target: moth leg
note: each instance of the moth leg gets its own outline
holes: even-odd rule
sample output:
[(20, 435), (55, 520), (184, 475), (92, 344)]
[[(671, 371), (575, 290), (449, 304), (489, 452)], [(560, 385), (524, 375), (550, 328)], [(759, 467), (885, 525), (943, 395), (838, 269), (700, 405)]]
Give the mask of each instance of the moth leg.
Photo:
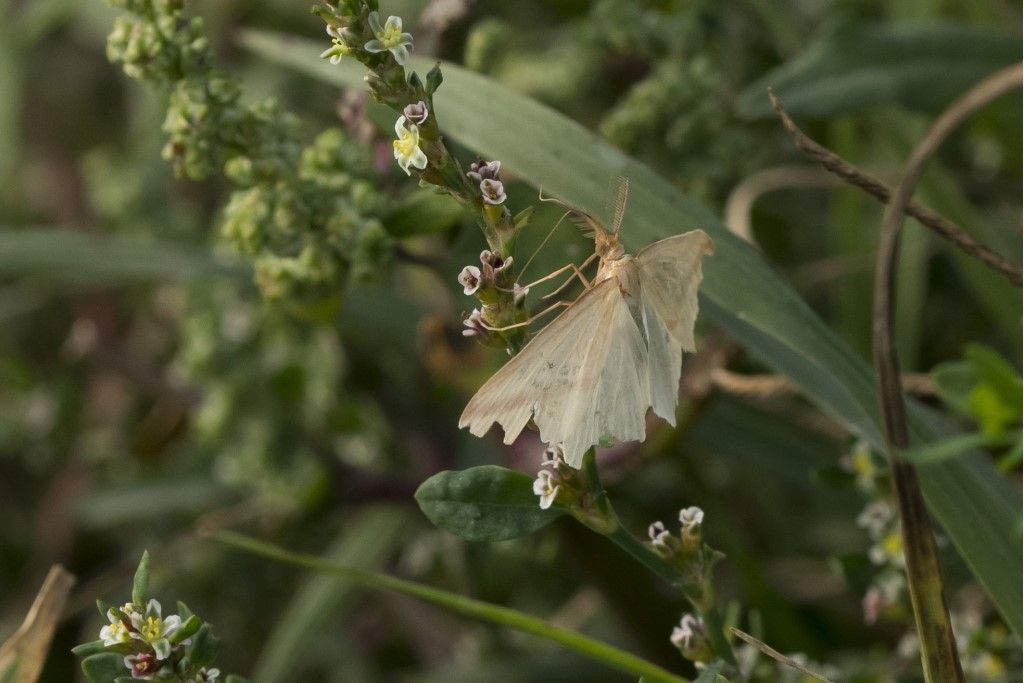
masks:
[[(569, 264), (575, 273), (567, 279), (563, 284), (551, 292), (541, 297), (541, 300), (545, 300), (553, 297), (572, 283), (575, 279), (579, 279), (583, 284), (586, 289), (588, 289), (592, 286), (591, 283), (582, 272), (580, 267), (586, 267), (587, 263), (586, 260), (582, 266), (578, 267), (573, 264)], [(596, 257), (595, 253), (588, 261)]]
[(585, 284), (587, 284), (586, 280), (582, 275), (580, 271), (592, 262), (598, 255), (594, 253), (583, 262), (580, 266), (570, 263), (535, 281), (523, 286), (525, 288), (531, 288), (541, 283), (552, 279), (571, 269), (576, 272), (570, 279), (578, 276), (582, 278)]
[(560, 307), (570, 306), (573, 302), (559, 301), (540, 312), (530, 317), (528, 320), (518, 323), (500, 327), (494, 327), (484, 324), (485, 328), (491, 331), (500, 332), (529, 325), (541, 317)]

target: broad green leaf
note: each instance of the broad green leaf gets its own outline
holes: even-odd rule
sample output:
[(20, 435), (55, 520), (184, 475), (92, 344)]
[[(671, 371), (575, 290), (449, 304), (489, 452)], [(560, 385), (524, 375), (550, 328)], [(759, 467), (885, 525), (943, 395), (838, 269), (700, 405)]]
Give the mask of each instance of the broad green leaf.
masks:
[(1008, 405), (1011, 410), (1019, 415), (1022, 407), (1022, 388), (1021, 380), (1015, 368), (998, 353), (992, 349), (980, 344), (970, 344), (966, 350), (966, 357), (973, 366), (980, 380), (991, 387), (998, 400)]
[[(435, 109), (444, 133), (487, 158), (498, 159), (515, 174), (574, 205), (600, 215), (604, 209), (609, 178), (624, 174), (631, 179), (631, 196), (622, 235), (629, 248), (636, 249), (655, 240), (693, 228), (702, 228), (714, 238), (716, 253), (705, 261), (705, 279), (701, 290), (702, 314), (725, 329), (763, 364), (791, 378), (811, 402), (853, 432), (883, 449), (872, 372), (774, 271), (752, 247), (730, 233), (714, 215), (685, 196), (657, 174), (571, 120), (541, 104), (511, 92), (484, 77), (451, 64), (444, 64), (445, 83), (435, 95)], [(1017, 634), (1021, 632), (1021, 568), (1023, 561), (1019, 536), (1019, 497), (985, 454), (971, 453), (963, 457), (921, 468), (920, 479), (929, 508)], [(349, 59), (336, 66), (317, 59), (323, 43), (263, 32), (249, 31), (242, 35), (243, 45), (261, 56), (330, 84), (361, 88), (364, 68)], [(954, 433), (949, 422), (910, 402), (911, 433), (918, 442), (931, 442)], [(412, 59), (412, 67), (423, 72), (432, 67), (432, 60)]]
[[(359, 596), (352, 583), (332, 577), (317, 575), (307, 580), (277, 620), (276, 625), (262, 645), (252, 675), (255, 680), (268, 682), (294, 680), (302, 659), (317, 640), (312, 638), (327, 623), (338, 623), (339, 614), (352, 608)], [(363, 569), (378, 568), (393, 552), (409, 519), (409, 515), (393, 507), (369, 507), (356, 518), (349, 521), (344, 531), (326, 552), (325, 557), (335, 562)]]
[(538, 504), (538, 497), (532, 492), (532, 479), (525, 474), (493, 465), (485, 465), (458, 471), (445, 471), (434, 475), (420, 486), (415, 495), (420, 508), (432, 523), (445, 530), (466, 539), (477, 541), (493, 541), (510, 539), (529, 534), (546, 526), (566, 512), (556, 507), (543, 511)]
[(930, 373), (939, 397), (949, 406), (964, 416), (970, 416), (969, 394), (978, 381), (977, 374), (972, 366), (967, 361), (949, 361), (936, 366)]
[(124, 656), (114, 653), (101, 653), (92, 655), (82, 660), (81, 667), (86, 679), (90, 683), (110, 683), (125, 673), (127, 669), (124, 663)]
[(428, 190), (418, 190), (407, 197), (386, 216), (383, 222), (388, 233), (399, 238), (444, 231), (466, 216), (466, 209), (446, 195), (440, 195)]
[(610, 667), (635, 676), (642, 675), (653, 681), (668, 683), (687, 683), (685, 679), (628, 652), (576, 632), (553, 626), (542, 620), (512, 609), (466, 597), (426, 585), (378, 573), (357, 569), (315, 556), (293, 552), (287, 549), (230, 531), (223, 531), (212, 536), (215, 540), (249, 553), (330, 575), (368, 587), (407, 595), (439, 606), (462, 615), (503, 626), (552, 641)]
[(0, 229), (0, 276), (37, 276), (61, 282), (106, 284), (145, 281), (180, 281), (209, 278), (233, 278), (244, 283), (251, 279), (248, 268), (239, 263), (217, 258), (208, 252), (172, 244), (113, 237), (98, 237), (71, 230), (45, 229), (7, 229)]
[(770, 72), (746, 88), (739, 96), (738, 107), (740, 115), (752, 118), (774, 117), (767, 95), (767, 88), (773, 88), (791, 115), (798, 117), (824, 117), (882, 103), (897, 103), (911, 108), (929, 111), (938, 110), (983, 77), (1020, 59), (1020, 39), (1011, 34), (953, 23), (930, 22), (899, 25), (850, 25), (825, 36), (787, 63)]
[(991, 435), (982, 433), (958, 435), (932, 443), (920, 445), (899, 453), (901, 457), (917, 465), (933, 464), (961, 456), (975, 449), (1005, 442), (1005, 439), (995, 439)]

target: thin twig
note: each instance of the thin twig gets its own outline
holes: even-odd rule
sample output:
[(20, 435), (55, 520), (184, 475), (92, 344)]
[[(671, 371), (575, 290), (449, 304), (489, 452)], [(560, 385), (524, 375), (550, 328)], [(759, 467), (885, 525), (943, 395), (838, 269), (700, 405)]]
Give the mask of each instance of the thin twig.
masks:
[[(746, 375), (737, 373), (721, 368), (715, 368), (710, 371), (710, 380), (718, 388), (729, 393), (760, 399), (768, 399), (788, 395), (797, 395), (801, 390), (788, 377), (768, 374)], [(903, 390), (914, 395), (933, 395), (935, 391), (934, 381), (928, 373), (906, 373), (901, 379)]]
[[(807, 136), (785, 111), (779, 98), (769, 89), (769, 98), (784, 127), (792, 135), (797, 149), (819, 163), (827, 170), (882, 202), (888, 204), (893, 194), (892, 189), (876, 178), (867, 174)], [(964, 252), (976, 258), (1001, 274), (1018, 288), (1023, 284), (1021, 270), (987, 247), (979, 243), (957, 224), (934, 211), (915, 202), (909, 201), (904, 203), (904, 212), (952, 243)]]
[(831, 680), (806, 668), (791, 658), (784, 655), (760, 640), (732, 626), (729, 630), (736, 636), (757, 648), (763, 653), (785, 665), (818, 681), (825, 683), (833, 683)]
[(921, 646), (921, 656), (926, 682), (964, 681), (964, 677), (946, 605), (935, 543), (920, 487), (913, 466), (893, 456), (910, 445), (894, 330), (895, 291), (900, 232), (904, 215), (925, 163), (951, 132), (978, 109), (1020, 85), (1023, 69), (1019, 64), (1002, 70), (986, 78), (946, 109), (911, 153), (904, 167), (901, 180), (885, 210), (878, 248), (873, 300), (873, 353), (878, 382), (877, 390), (901, 522), (910, 595)]

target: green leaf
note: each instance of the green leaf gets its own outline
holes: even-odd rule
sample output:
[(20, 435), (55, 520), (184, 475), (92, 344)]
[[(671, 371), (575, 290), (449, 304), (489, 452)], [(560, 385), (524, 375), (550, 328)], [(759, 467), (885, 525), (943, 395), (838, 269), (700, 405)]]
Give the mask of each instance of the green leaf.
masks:
[(197, 631), (191, 643), (188, 647), (188, 656), (193, 665), (200, 667), (208, 667), (215, 663), (219, 648), (219, 640), (213, 635), (211, 626), (208, 624), (203, 624), (201, 628)]
[(90, 642), (81, 644), (74, 647), (70, 650), (73, 654), (79, 657), (87, 657), (105, 651), (105, 647), (102, 639)]
[[(435, 94), (435, 110), (443, 132), (485, 158), (499, 159), (517, 175), (580, 208), (599, 215), (604, 210), (608, 180), (620, 174), (630, 178), (632, 195), (621, 236), (631, 250), (691, 228), (702, 227), (715, 240), (716, 253), (705, 261), (705, 278), (701, 290), (702, 314), (729, 332), (753, 357), (790, 378), (821, 410), (879, 449), (883, 449), (872, 372), (771, 268), (757, 251), (728, 231), (714, 215), (688, 198), (660, 176), (559, 113), (453, 64), (444, 64), (446, 85)], [(1024, 563), (1019, 536), (1019, 497), (985, 454), (973, 453), (921, 468), (920, 479), (929, 508), (1011, 627), (1021, 633), (1022, 567)], [(261, 56), (335, 86), (361, 87), (364, 69), (349, 59), (334, 67), (317, 59), (322, 43), (251, 30), (242, 34), (243, 45)], [(916, 443), (932, 442), (956, 433), (949, 422), (912, 401), (909, 405), (910, 430)], [(425, 68), (431, 62), (413, 58), (413, 68)]]
[(989, 434), (982, 433), (958, 435), (932, 443), (922, 445), (903, 451), (899, 456), (917, 465), (925, 465), (934, 464), (962, 456), (974, 449), (996, 445), (1006, 441), (1002, 438), (996, 438)]
[(188, 606), (184, 602), (179, 600), (177, 603), (177, 613), (180, 618), (187, 621), (194, 614)]
[(203, 624), (203, 621), (194, 615), (189, 615), (179, 629), (173, 633), (169, 640), (173, 644), (179, 643), (189, 638), (197, 632)]
[(746, 88), (738, 97), (738, 112), (748, 118), (770, 118), (774, 115), (767, 97), (767, 88), (773, 88), (791, 116), (804, 118), (825, 117), (883, 103), (897, 103), (913, 109), (937, 111), (983, 77), (1020, 59), (1020, 39), (1007, 33), (955, 23), (928, 22), (898, 25), (850, 25), (824, 37), (803, 51), (795, 58), (770, 72)]
[(81, 666), (84, 675), (89, 683), (111, 683), (123, 675), (126, 671), (123, 656), (115, 653), (102, 653), (89, 656), (82, 661)]
[(996, 351), (981, 344), (972, 344), (967, 347), (965, 355), (973, 367), (980, 381), (991, 387), (993, 393), (996, 399), (1019, 417), (1022, 409), (1022, 393), (1024, 389), (1016, 369)]
[(978, 381), (977, 374), (972, 366), (965, 361), (949, 361), (936, 366), (930, 373), (935, 384), (938, 395), (945, 403), (963, 416), (971, 416), (969, 397), (971, 391)]
[(435, 64), (426, 75), (426, 91), (430, 94), (434, 94), (442, 83), (443, 81), (443, 75), (441, 71), (439, 62)]
[(686, 683), (686, 680), (623, 650), (575, 632), (553, 626), (542, 620), (512, 609), (465, 597), (429, 586), (373, 572), (352, 568), (311, 555), (293, 552), (287, 549), (233, 532), (222, 531), (214, 535), (213, 539), (241, 550), (278, 561), (332, 575), (370, 587), (411, 596), (463, 615), (507, 627), (552, 641), (615, 669), (637, 676), (645, 676), (651, 681), (670, 683)]
[(132, 602), (136, 605), (145, 605), (149, 592), (150, 558), (148, 551), (144, 551), (141, 558), (133, 579), (132, 592)]
[(556, 507), (543, 511), (539, 506), (537, 497), (532, 490), (532, 479), (523, 473), (491, 465), (485, 465), (458, 471), (446, 471), (436, 474), (427, 480), (418, 488), (415, 497), (422, 511), (435, 525), (460, 537), (476, 541), (495, 541), (515, 538), (532, 533), (546, 526), (566, 512)]
[(401, 238), (445, 231), (464, 218), (468, 214), (464, 208), (447, 194), (441, 195), (429, 190), (418, 190), (408, 196), (392, 210), (383, 220), (385, 229), (390, 235)]
[(171, 244), (116, 237), (96, 237), (75, 231), (54, 229), (9, 229), (0, 229), (0, 276), (38, 276), (62, 282), (100, 284), (135, 282), (185, 281), (197, 279), (230, 278), (243, 283), (251, 280), (249, 268), (237, 262), (213, 257), (210, 253)]

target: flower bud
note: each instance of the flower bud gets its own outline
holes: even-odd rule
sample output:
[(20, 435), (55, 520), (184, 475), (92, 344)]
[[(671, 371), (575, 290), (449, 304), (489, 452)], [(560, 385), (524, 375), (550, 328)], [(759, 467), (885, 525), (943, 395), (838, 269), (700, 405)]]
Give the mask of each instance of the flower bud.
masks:
[(429, 111), (426, 102), (420, 101), (407, 105), (403, 110), (403, 114), (407, 120), (416, 125), (421, 125), (426, 122), (429, 115)]

